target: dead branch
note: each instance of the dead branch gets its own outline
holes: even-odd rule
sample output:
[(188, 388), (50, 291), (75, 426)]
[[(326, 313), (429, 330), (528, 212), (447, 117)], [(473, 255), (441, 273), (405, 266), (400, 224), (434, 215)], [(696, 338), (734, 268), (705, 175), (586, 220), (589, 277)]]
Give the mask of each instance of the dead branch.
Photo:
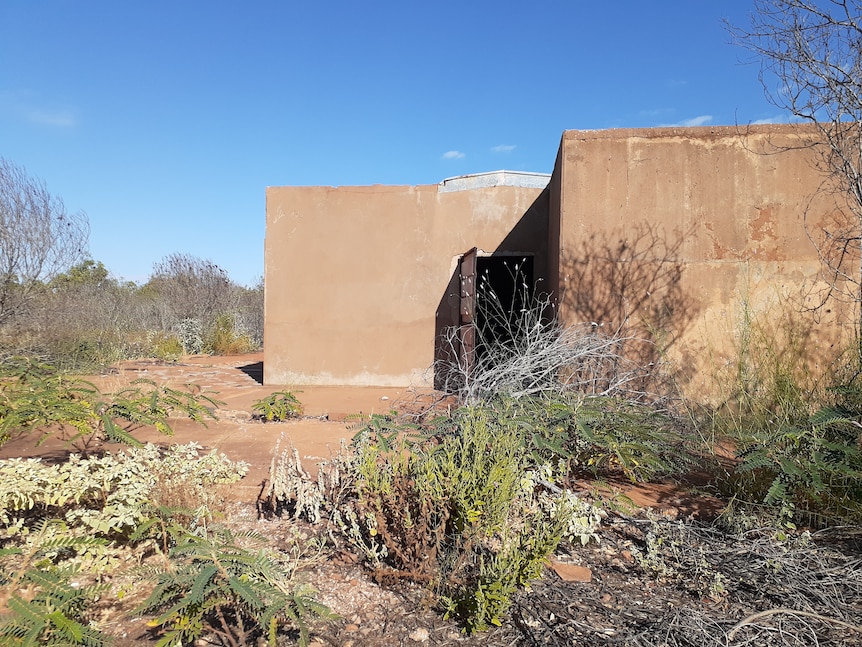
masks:
[(830, 622), (849, 630), (862, 633), (862, 626), (851, 624), (838, 619), (825, 616), (821, 614), (793, 609), (787, 608), (776, 608), (762, 611), (752, 614), (735, 625), (727, 634), (727, 641), (729, 642), (733, 640), (740, 629), (747, 625), (752, 624), (763, 618), (779, 614), (787, 614), (811, 618), (826, 622)]

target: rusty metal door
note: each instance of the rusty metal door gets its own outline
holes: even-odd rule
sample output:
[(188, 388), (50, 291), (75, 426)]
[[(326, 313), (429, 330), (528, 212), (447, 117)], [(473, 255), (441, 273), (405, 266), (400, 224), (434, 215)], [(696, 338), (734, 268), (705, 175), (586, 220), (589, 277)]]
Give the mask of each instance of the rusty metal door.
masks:
[(469, 379), (473, 371), (475, 360), (476, 328), (475, 329), (476, 307), (477, 261), (477, 247), (462, 254), (459, 271), (460, 277), (460, 305), (459, 330), (460, 352), (459, 364), (464, 370), (465, 379)]

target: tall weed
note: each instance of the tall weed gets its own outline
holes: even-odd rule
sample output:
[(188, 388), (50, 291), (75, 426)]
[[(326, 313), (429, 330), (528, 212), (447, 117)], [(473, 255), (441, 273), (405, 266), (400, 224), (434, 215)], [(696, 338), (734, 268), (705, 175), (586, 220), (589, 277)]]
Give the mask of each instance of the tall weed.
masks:
[(271, 481), (279, 483), (278, 493), (289, 500), (269, 502), (306, 515), (312, 522), (324, 516), (367, 561), (380, 581), (407, 579), (427, 584), (437, 595), (441, 610), (472, 632), (500, 623), (513, 593), (539, 575), (548, 556), (564, 538), (588, 542), (600, 520), (585, 503), (558, 487), (550, 468), (534, 466), (516, 421), (485, 407), (467, 407), (421, 431), (409, 423), (400, 428), (395, 416), (369, 420), (345, 455), (319, 467), (317, 485), (311, 483), (292, 453), (286, 450), (273, 464)]
[(248, 353), (256, 349), (256, 345), (248, 334), (241, 330), (238, 319), (231, 314), (223, 313), (215, 317), (212, 326), (206, 336), (203, 346), (204, 352), (217, 355), (230, 355)]
[[(766, 506), (786, 525), (792, 526), (800, 520), (818, 525), (840, 522), (858, 522), (862, 517), (862, 432), (859, 392), (853, 379), (840, 386), (824, 388), (822, 378), (811, 370), (813, 359), (806, 341), (809, 335), (797, 316), (786, 312), (779, 326), (763, 321), (750, 308), (744, 307), (732, 375), (724, 374), (725, 399), (703, 423), (709, 428), (704, 435), (733, 448), (735, 458), (732, 465), (718, 468), (717, 486), (722, 493), (740, 503)], [(850, 366), (832, 363), (824, 379), (836, 379), (842, 373), (857, 374)], [(834, 359), (820, 357), (820, 364), (829, 365)]]

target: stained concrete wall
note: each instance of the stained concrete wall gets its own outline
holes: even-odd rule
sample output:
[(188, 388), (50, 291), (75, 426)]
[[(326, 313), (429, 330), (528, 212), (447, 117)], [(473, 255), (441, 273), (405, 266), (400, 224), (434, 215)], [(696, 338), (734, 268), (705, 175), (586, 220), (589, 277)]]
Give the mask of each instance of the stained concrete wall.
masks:
[(752, 317), (756, 325), (793, 326), (812, 355), (828, 356), (834, 344), (853, 327), (851, 313), (829, 307), (817, 313), (803, 312), (805, 306), (814, 305), (826, 285), (821, 279), (822, 265), (809, 233), (816, 235), (836, 207), (834, 197), (820, 191), (823, 179), (811, 149), (799, 145), (814, 134), (797, 126), (760, 126), (748, 128), (681, 128), (564, 132), (551, 186), (558, 187), (559, 212), (551, 214), (551, 223), (559, 219), (559, 311), (567, 322), (592, 321), (614, 329), (627, 322), (642, 331), (652, 331), (680, 369), (679, 381), (701, 389), (735, 358), (741, 333)]
[(748, 128), (679, 128), (564, 132), (549, 186), (513, 186), (537, 181), (506, 173), (456, 179), (438, 185), (347, 187), (268, 187), (265, 253), (266, 310), (263, 378), (267, 384), (431, 385), (436, 338), (443, 328), (458, 323), (458, 256), (475, 245), (488, 253), (535, 253), (536, 278), (558, 298), (560, 314), (566, 323), (593, 322), (613, 331), (625, 324), (638, 334), (651, 334), (659, 343), (643, 361), (657, 360), (657, 349), (677, 363), (677, 382), (688, 389), (707, 389), (717, 370), (731, 366), (746, 317), (755, 317), (777, 326), (793, 326), (798, 339), (815, 357), (828, 355), (852, 324), (852, 316), (837, 308), (804, 313), (824, 288), (817, 251), (806, 230), (816, 232), (835, 211), (834, 197), (819, 192), (822, 181), (810, 149), (799, 146), (813, 133), (795, 126), (760, 126)]
[(469, 182), (463, 191), (446, 185), (339, 187), (269, 187), (266, 194), (264, 380), (266, 384), (432, 385), (435, 335), (439, 328), (458, 317), (457, 258), (475, 245), (486, 252), (535, 252), (536, 275), (541, 278), (547, 275), (547, 196), (540, 187), (511, 186), (512, 173), (498, 177), (499, 182)]

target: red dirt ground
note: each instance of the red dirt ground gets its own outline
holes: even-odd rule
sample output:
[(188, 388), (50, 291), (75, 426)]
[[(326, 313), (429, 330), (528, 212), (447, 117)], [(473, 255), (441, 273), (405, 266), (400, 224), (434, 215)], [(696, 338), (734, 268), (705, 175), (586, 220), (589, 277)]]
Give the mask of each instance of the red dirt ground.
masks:
[[(256, 501), (268, 478), (273, 449), (283, 432), (298, 450), (308, 472), (339, 449), (342, 441), (354, 436), (355, 415), (415, 409), (422, 403), (435, 402), (439, 394), (412, 388), (290, 387), (304, 405), (305, 417), (282, 423), (262, 423), (252, 418), (252, 404), (283, 387), (261, 385), (262, 354), (227, 357), (194, 356), (172, 365), (149, 360), (124, 361), (107, 374), (86, 378), (105, 393), (116, 392), (140, 377), (174, 388), (195, 383), (222, 403), (215, 412), (218, 418), (205, 426), (183, 419), (171, 421), (176, 434), (168, 439), (152, 429), (138, 429), (133, 434), (143, 441), (185, 443), (193, 441), (250, 464), (249, 474), (239, 483), (231, 486), (230, 525), (256, 531), (277, 540), (297, 528), (291, 519), (260, 519), (256, 513)], [(468, 644), (493, 647), (512, 644), (508, 630), (467, 637), (428, 606), (427, 592), (408, 584), (392, 589), (376, 584), (351, 554), (343, 553), (324, 561), (302, 576), (317, 590), (317, 599), (341, 617), (336, 622), (320, 623), (315, 627), (312, 647), (375, 647), (414, 644), (445, 646)], [(565, 563), (554, 559), (548, 587), (563, 586), (561, 596), (570, 595), (565, 586), (585, 586), (582, 596), (605, 596), (591, 602), (600, 607), (611, 589), (621, 597), (652, 596), (651, 589), (636, 578), (629, 581), (630, 537), (617, 542), (612, 532), (581, 554), (568, 556)], [(633, 486), (625, 481), (601, 485), (630, 499), (635, 505), (657, 509), (670, 516), (714, 515), (720, 503), (675, 484), (654, 484)], [(144, 617), (128, 616), (128, 610), (110, 603), (100, 610), (99, 627), (124, 647), (145, 647), (154, 643)], [(36, 448), (33, 436), (14, 439), (0, 447), (0, 458), (38, 456), (57, 460), (68, 454), (68, 447), (54, 437)], [(585, 482), (579, 485), (588, 492), (596, 487), (596, 483)], [(577, 581), (565, 582), (576, 569)]]
[[(242, 460), (251, 464), (247, 476), (230, 490), (238, 502), (254, 503), (268, 475), (273, 449), (281, 434), (285, 433), (300, 454), (307, 470), (313, 471), (318, 462), (327, 458), (339, 448), (342, 440), (352, 438), (357, 414), (385, 413), (414, 405), (418, 399), (432, 397), (431, 392), (409, 387), (365, 387), (287, 386), (304, 405), (304, 418), (281, 423), (262, 423), (251, 418), (252, 406), (255, 402), (284, 387), (262, 385), (262, 353), (236, 356), (193, 356), (176, 363), (141, 360), (121, 362), (108, 374), (86, 378), (106, 393), (117, 391), (136, 379), (144, 378), (165, 386), (178, 387), (193, 383), (206, 390), (215, 392), (214, 397), (222, 403), (216, 412), (218, 420), (208, 421), (206, 427), (188, 420), (172, 420), (175, 436), (167, 438), (150, 429), (139, 429), (133, 434), (143, 441), (180, 443), (196, 442), (205, 447), (217, 449), (233, 460)], [(654, 484), (633, 486), (625, 481), (612, 484), (618, 493), (627, 496), (638, 506), (658, 508), (666, 512), (683, 514), (714, 513), (716, 504), (677, 485)], [(0, 448), (0, 458), (40, 456), (54, 459), (68, 450), (64, 445), (54, 438), (35, 448), (32, 436), (11, 440)]]

